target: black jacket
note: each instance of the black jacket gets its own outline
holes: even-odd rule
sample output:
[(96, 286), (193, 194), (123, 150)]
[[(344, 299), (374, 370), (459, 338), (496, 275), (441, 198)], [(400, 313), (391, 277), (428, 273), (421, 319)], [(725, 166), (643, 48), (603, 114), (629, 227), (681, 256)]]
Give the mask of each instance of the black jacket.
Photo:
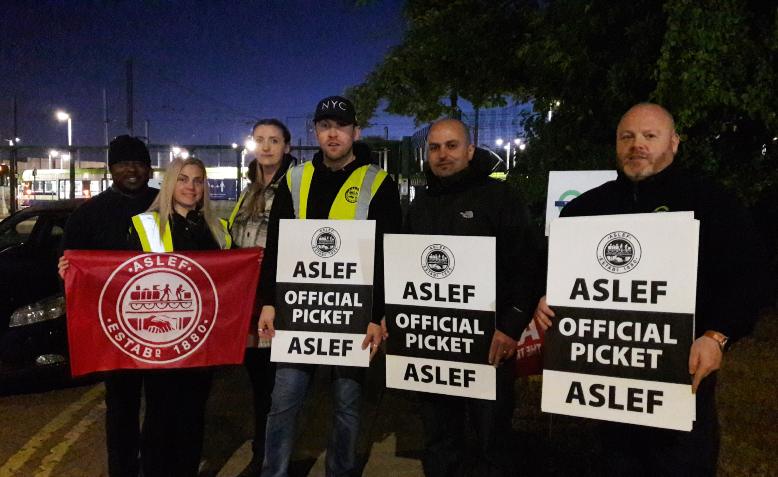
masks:
[(765, 268), (754, 226), (746, 209), (739, 204), (733, 196), (704, 178), (681, 169), (674, 163), (659, 173), (639, 182), (633, 182), (620, 172), (617, 178), (583, 194), (569, 203), (561, 212), (561, 217), (659, 212), (664, 211), (693, 211), (700, 224), (696, 317), (696, 332), (698, 336), (708, 330), (718, 331), (730, 337), (732, 341), (750, 332), (756, 319), (758, 309), (763, 299), (763, 282), (760, 278), (761, 272)]
[(466, 236), (496, 236), (497, 276), (496, 328), (517, 340), (528, 324), (535, 306), (542, 292), (541, 266), (542, 254), (539, 237), (530, 220), (525, 202), (518, 192), (506, 183), (489, 177), (491, 170), (491, 162), (486, 151), (476, 148), (476, 153), (466, 169), (449, 177), (438, 178), (426, 167), (427, 184), (426, 189), (420, 192), (410, 206), (405, 223), (405, 232), (415, 234), (436, 234)]
[(126, 250), (131, 248), (128, 241), (132, 217), (147, 210), (158, 193), (156, 188), (147, 188), (133, 196), (125, 194), (111, 187), (83, 204), (73, 213), (67, 222), (63, 239), (63, 249), (102, 250)]
[[(384, 315), (383, 260), (383, 233), (400, 233), (402, 216), (397, 185), (391, 177), (387, 176), (371, 200), (367, 219), (376, 221), (376, 237), (372, 321), (378, 324)], [(324, 165), (321, 150), (313, 158), (314, 171), (307, 204), (306, 216), (310, 219), (327, 219), (332, 203), (343, 184), (355, 169), (371, 163), (369, 147), (362, 143), (354, 143), (355, 160), (338, 171), (331, 171)], [(263, 304), (275, 304), (275, 290), (278, 248), (278, 236), (279, 220), (295, 218), (292, 198), (286, 181), (282, 179), (277, 190), (271, 210), (267, 241), (260, 279), (260, 287)]]

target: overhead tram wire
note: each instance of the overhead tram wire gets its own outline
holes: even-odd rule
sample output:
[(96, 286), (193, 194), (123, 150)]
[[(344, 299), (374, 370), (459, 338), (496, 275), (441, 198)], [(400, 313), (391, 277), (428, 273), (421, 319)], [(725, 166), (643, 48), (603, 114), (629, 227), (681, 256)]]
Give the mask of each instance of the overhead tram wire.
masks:
[(136, 64), (143, 67), (163, 80), (185, 91), (191, 95), (219, 106), (224, 110), (228, 111), (242, 119), (254, 121), (260, 119), (257, 115), (242, 110), (226, 102), (196, 89), (167, 76), (160, 70), (153, 66), (142, 61), (134, 60)]

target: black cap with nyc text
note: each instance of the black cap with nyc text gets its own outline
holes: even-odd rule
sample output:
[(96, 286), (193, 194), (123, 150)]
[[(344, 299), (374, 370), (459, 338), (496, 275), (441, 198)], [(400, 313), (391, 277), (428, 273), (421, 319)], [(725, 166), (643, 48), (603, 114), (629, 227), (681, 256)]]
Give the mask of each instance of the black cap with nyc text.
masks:
[(340, 96), (330, 96), (319, 101), (314, 116), (314, 122), (324, 119), (331, 119), (348, 124), (356, 124), (356, 114), (354, 106), (352, 102), (345, 98)]

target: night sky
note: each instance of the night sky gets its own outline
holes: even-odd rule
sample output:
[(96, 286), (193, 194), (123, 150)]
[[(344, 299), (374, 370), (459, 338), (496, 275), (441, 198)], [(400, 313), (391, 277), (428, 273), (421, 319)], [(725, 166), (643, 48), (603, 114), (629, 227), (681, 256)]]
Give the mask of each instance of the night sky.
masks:
[[(66, 126), (54, 119), (54, 111), (60, 107), (73, 115), (74, 145), (103, 145), (102, 88), (107, 88), (110, 136), (126, 133), (125, 60), (134, 60), (135, 135), (144, 135), (144, 120), (148, 120), (150, 141), (157, 144), (216, 144), (221, 134), (221, 144), (243, 141), (256, 117), (276, 117), (290, 125), (295, 145), (301, 136), (305, 144), (304, 116), (312, 113), (317, 101), (326, 95), (342, 93), (346, 87), (360, 83), (392, 46), (401, 42), (404, 28), (400, 1), (377, 1), (365, 7), (356, 7), (353, 1), (213, 1), (191, 2), (136, 1), (4, 2), (0, 28), (0, 133), (4, 139), (11, 134), (11, 97), (17, 96), (19, 132), (23, 145), (66, 143)], [(372, 119), (378, 126), (365, 132), (382, 136), (386, 125), (392, 138), (410, 135), (415, 128), (411, 119), (382, 115)]]

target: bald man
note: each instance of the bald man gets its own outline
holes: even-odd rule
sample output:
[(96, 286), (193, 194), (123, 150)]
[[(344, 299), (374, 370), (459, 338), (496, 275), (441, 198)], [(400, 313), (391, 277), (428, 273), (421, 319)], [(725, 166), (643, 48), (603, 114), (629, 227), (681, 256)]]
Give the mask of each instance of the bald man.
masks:
[[(421, 393), (425, 440), (424, 471), (427, 476), (459, 476), (465, 472), (465, 456), (475, 456), (477, 469), (472, 475), (516, 475), (512, 460), (518, 448), (512, 441), (513, 375), (516, 340), (529, 322), (532, 310), (541, 292), (539, 239), (529, 219), (526, 206), (517, 192), (506, 183), (489, 177), (493, 167), (488, 152), (477, 148), (471, 143), (467, 128), (460, 120), (446, 119), (432, 124), (428, 136), (428, 158), (425, 168), (427, 184), (410, 206), (405, 226), (407, 233), (496, 237), (497, 277), (496, 329), (489, 352), (489, 362), (497, 367), (497, 388), (496, 401), (491, 401), (435, 394)], [(478, 449), (464, 450), (465, 436), (474, 434), (464, 429), (468, 413), (478, 439)]]
[[(568, 204), (561, 212), (561, 217), (679, 211), (693, 211), (696, 219), (700, 220), (700, 239), (695, 330), (696, 339), (691, 346), (688, 366), (693, 392), (697, 393), (696, 423), (690, 433), (614, 423), (601, 423), (604, 471), (614, 475), (716, 475), (719, 435), (714, 395), (716, 374), (721, 365), (724, 351), (736, 340), (751, 331), (757, 316), (761, 283), (755, 272), (764, 267), (757, 254), (760, 248), (753, 225), (745, 209), (729, 194), (694, 172), (682, 170), (674, 161), (680, 142), (671, 113), (657, 104), (641, 103), (629, 109), (621, 118), (616, 133), (617, 179), (583, 194)], [(534, 314), (543, 327), (552, 326), (554, 313), (543, 297)], [(737, 248), (733, 249), (733, 236), (737, 237)]]

